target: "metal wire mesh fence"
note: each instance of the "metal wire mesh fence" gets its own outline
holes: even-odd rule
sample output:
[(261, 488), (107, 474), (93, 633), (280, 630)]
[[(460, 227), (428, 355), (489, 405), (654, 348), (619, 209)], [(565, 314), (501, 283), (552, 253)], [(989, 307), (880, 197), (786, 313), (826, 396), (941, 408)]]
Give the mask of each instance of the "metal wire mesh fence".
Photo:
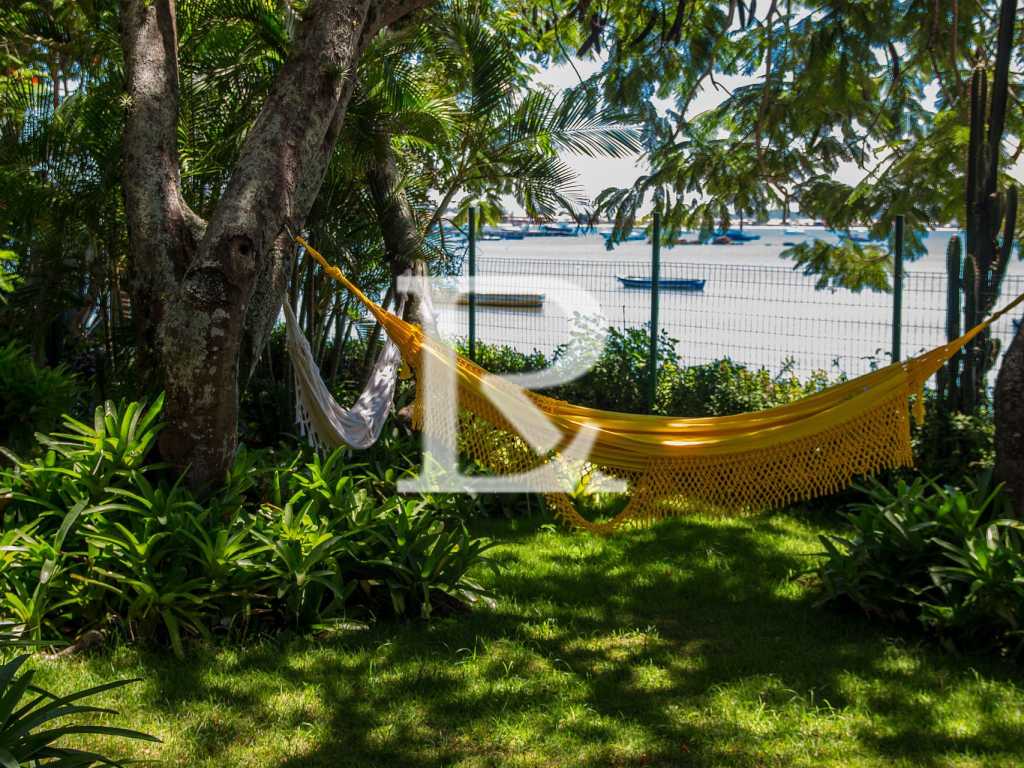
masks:
[[(660, 277), (660, 328), (676, 341), (677, 354), (684, 364), (699, 364), (727, 357), (743, 364), (777, 371), (786, 365), (801, 376), (816, 370), (857, 375), (889, 362), (892, 333), (893, 299), (892, 294), (816, 289), (816, 279), (786, 266), (741, 265), (706, 263), (662, 263)], [(482, 255), (477, 257), (477, 273), (481, 278), (500, 277), (520, 292), (545, 295), (538, 307), (500, 307), (479, 303), (476, 312), (476, 337), (484, 343), (510, 346), (524, 352), (536, 350), (551, 355), (582, 324), (577, 312), (584, 294), (597, 300), (610, 328), (646, 328), (650, 314), (650, 287), (626, 288), (619, 277), (651, 278), (650, 261), (632, 261), (492, 258)], [(904, 276), (902, 323), (902, 354), (907, 357), (945, 342), (946, 273), (910, 269)], [(442, 331), (451, 337), (465, 337), (468, 330), (467, 307), (455, 305), (441, 309)], [(1002, 303), (1024, 292), (1024, 274), (1010, 274), (1003, 283)], [(1013, 320), (1004, 317), (993, 329), (1005, 348), (1013, 334)], [(703, 290), (673, 290), (665, 287), (670, 280), (704, 280)]]

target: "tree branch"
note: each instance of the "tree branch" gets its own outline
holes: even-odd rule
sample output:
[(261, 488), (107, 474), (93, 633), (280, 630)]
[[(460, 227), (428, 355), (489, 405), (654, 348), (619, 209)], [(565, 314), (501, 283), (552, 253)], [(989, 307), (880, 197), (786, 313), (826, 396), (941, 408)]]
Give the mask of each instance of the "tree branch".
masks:
[(200, 258), (205, 259), (226, 238), (249, 238), (252, 254), (267, 254), (287, 221), (300, 226), (316, 196), (343, 122), (359, 57), (368, 40), (385, 25), (393, 23), (426, 4), (426, 0), (313, 0), (304, 14), (291, 54), (282, 68), (261, 111), (244, 142), (230, 180), (211, 220)]
[[(273, 326), (284, 294), (291, 248), (284, 230), (285, 223), (299, 229), (317, 196), (340, 133), (355, 82), (355, 70), (366, 43), (384, 26), (395, 23), (426, 4), (429, 0), (314, 0), (304, 15), (293, 48), (244, 144), (227, 188), (211, 220), (211, 224), (193, 268), (201, 273), (236, 273), (246, 297), (241, 373), (248, 377)], [(239, 260), (237, 248), (246, 251)]]
[(134, 256), (132, 288), (134, 321), (136, 326), (140, 364), (144, 370), (154, 370), (159, 341), (155, 335), (163, 310), (155, 295), (178, 281), (187, 265), (195, 242), (201, 235), (204, 225), (183, 200), (180, 188), (180, 171), (177, 144), (177, 128), (179, 95), (175, 6), (173, 0), (121, 0), (122, 46), (125, 54), (127, 110), (123, 141), (123, 160), (126, 171), (122, 178), (129, 235)]
[(383, 28), (394, 25), (410, 16), (417, 11), (429, 5), (433, 0), (385, 0), (381, 4), (370, 28), (370, 36), (374, 35)]

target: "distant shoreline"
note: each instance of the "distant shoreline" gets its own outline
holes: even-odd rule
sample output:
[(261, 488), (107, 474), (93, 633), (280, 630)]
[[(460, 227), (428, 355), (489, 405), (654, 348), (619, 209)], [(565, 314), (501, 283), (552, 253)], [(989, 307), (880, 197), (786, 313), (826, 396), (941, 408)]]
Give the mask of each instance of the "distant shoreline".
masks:
[[(819, 230), (832, 231), (835, 229), (823, 225), (792, 223), (794, 222), (783, 224), (779, 222), (772, 222), (770, 223), (744, 224), (742, 227), (735, 227), (743, 229), (774, 229), (796, 227)], [(962, 228), (953, 226), (940, 226), (938, 227), (930, 227), (927, 231), (942, 232), (958, 232)], [(848, 227), (852, 231), (867, 231), (870, 227), (861, 225)]]

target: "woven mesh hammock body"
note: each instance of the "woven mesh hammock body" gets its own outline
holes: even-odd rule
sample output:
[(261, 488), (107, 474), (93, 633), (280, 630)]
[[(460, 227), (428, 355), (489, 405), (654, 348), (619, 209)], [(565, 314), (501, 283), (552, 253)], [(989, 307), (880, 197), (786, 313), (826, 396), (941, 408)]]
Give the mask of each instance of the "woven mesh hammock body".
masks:
[[(581, 516), (567, 493), (546, 493), (547, 501), (568, 525), (606, 534), (626, 523), (649, 521), (698, 509), (731, 512), (765, 509), (828, 494), (846, 487), (856, 476), (913, 464), (908, 406), (912, 397), (915, 418), (924, 420), (923, 385), (940, 367), (993, 322), (1024, 302), (1024, 294), (958, 339), (902, 363), (893, 364), (785, 406), (728, 417), (680, 418), (628, 414), (582, 407), (524, 390), (457, 355), (416, 326), (380, 308), (301, 238), (296, 238), (331, 276), (353, 293), (374, 315), (420, 382), (426, 364), (453, 367), (458, 389), (459, 419), (438, 436), (498, 474), (526, 473), (546, 464), (577, 475), (581, 487), (595, 472), (627, 482), (630, 501), (608, 522), (592, 523)], [(537, 455), (494, 403), (501, 401), (507, 413), (526, 397), (525, 411), (539, 409), (566, 439), (556, 449)], [(444, 418), (431, 418), (428, 411), (452, 406), (418, 385), (413, 412), (414, 426), (445, 424)], [(585, 461), (563, 458), (561, 451), (585, 430), (593, 440)]]
[[(358, 449), (367, 449), (375, 444), (390, 412), (402, 358), (397, 346), (389, 339), (378, 354), (365, 387), (351, 408), (345, 408), (339, 405), (324, 382), (307, 339), (303, 334), (291, 306), (285, 301), (286, 342), (294, 373), (296, 395), (295, 412), (300, 434), (316, 447), (335, 446), (343, 443)], [(405, 299), (397, 310), (401, 314)]]

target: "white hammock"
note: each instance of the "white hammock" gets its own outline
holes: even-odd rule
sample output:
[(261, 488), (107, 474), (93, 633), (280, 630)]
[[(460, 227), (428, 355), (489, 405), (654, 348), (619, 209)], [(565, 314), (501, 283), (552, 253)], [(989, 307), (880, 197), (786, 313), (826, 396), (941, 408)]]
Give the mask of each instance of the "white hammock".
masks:
[[(287, 333), (287, 349), (293, 365), (296, 394), (296, 420), (300, 433), (315, 447), (321, 450), (334, 448), (344, 444), (356, 449), (367, 449), (376, 442), (391, 410), (400, 367), (402, 362), (399, 348), (385, 335), (386, 341), (376, 359), (366, 386), (352, 407), (347, 409), (339, 405), (324, 382), (309, 345), (289, 304), (284, 302)], [(421, 311), (426, 323), (432, 326), (436, 323), (428, 292), (421, 290)], [(407, 297), (403, 294), (396, 313), (402, 317)]]

